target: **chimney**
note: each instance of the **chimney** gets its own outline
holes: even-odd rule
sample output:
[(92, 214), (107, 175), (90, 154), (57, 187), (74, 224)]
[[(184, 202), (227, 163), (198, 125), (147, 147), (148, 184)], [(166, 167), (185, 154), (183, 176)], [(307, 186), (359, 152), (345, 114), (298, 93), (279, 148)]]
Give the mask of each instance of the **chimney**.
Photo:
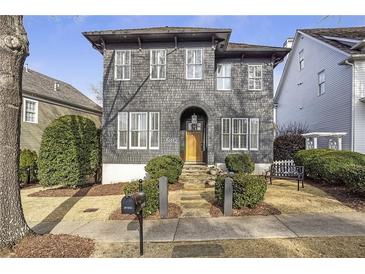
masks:
[(60, 85), (56, 80), (54, 83), (54, 91), (59, 91)]
[(284, 48), (292, 48), (292, 46), (294, 39), (292, 38), (287, 38), (283, 45)]

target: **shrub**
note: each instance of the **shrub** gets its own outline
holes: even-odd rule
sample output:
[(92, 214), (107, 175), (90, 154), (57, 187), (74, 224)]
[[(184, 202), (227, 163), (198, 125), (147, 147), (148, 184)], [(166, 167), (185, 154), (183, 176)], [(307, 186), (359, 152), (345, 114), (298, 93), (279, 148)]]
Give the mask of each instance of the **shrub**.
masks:
[(28, 181), (28, 170), (29, 168), (30, 176), (29, 181), (31, 182), (37, 180), (37, 174), (38, 170), (37, 163), (37, 153), (28, 149), (23, 149), (20, 154), (19, 169), (19, 178), (22, 184), (23, 183), (27, 183)]
[(54, 120), (45, 130), (43, 134), (42, 139), (39, 156), (39, 175), (40, 183), (44, 186), (60, 185), (73, 186), (77, 186), (86, 183), (87, 177), (94, 176), (99, 164), (99, 151), (100, 147), (96, 128), (94, 122), (87, 118), (73, 115), (66, 115)]
[(276, 137), (274, 141), (274, 160), (286, 160), (293, 159), (295, 153), (298, 151), (305, 149), (305, 139), (302, 135), (298, 134), (286, 134), (288, 135), (284, 135)]
[(225, 158), (225, 162), (227, 169), (231, 172), (236, 172), (234, 173), (240, 172), (247, 173), (251, 173), (253, 172), (255, 167), (254, 163), (251, 158), (250, 155), (246, 154), (230, 154)]
[[(158, 185), (158, 181), (154, 179), (149, 179), (151, 180), (145, 180), (143, 183), (143, 192), (145, 193), (146, 197), (146, 204), (143, 210), (143, 215), (146, 216), (153, 214), (159, 209), (159, 196)], [(126, 186), (124, 190), (125, 195), (130, 195), (134, 193), (139, 191), (139, 185), (138, 181), (134, 181), (126, 185)]]
[(297, 165), (303, 165), (305, 168), (306, 175), (312, 179), (325, 181), (329, 183), (336, 183), (343, 184), (353, 191), (358, 192), (364, 192), (365, 179), (365, 156), (364, 154), (348, 151), (340, 151), (328, 149), (317, 149), (313, 150), (303, 150), (296, 153), (294, 159)]
[[(257, 206), (257, 204), (263, 201), (265, 193), (267, 189), (267, 184), (263, 176), (252, 175), (241, 173), (237, 173), (232, 177), (233, 181), (233, 208), (251, 207), (250, 208)], [(227, 176), (218, 176), (216, 180), (215, 189), (215, 195), (216, 199), (221, 206), (223, 206), (224, 200), (224, 181)]]
[(148, 162), (145, 168), (145, 171), (149, 174), (151, 179), (157, 179), (163, 176), (167, 177), (169, 183), (173, 183), (177, 182), (178, 179), (181, 174), (183, 166), (183, 162), (179, 156), (171, 155), (165, 155), (163, 156), (159, 156), (152, 159)]

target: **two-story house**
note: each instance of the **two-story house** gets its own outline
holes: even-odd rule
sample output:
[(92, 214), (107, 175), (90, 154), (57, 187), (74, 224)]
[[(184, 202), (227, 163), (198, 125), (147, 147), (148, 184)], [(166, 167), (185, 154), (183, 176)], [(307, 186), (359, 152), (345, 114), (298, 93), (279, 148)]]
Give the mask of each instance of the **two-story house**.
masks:
[(365, 27), (352, 27), (348, 28), (304, 29), (297, 31), (292, 45), (292, 49), (288, 57), (274, 100), (277, 115), (276, 120), (280, 126), (294, 122), (302, 123), (307, 125), (313, 136), (329, 136), (318, 139), (317, 147), (341, 148), (341, 142), (336, 144), (337, 140), (331, 136), (340, 133), (342, 137), (342, 149), (365, 153)]
[(103, 142), (103, 183), (111, 183), (145, 177), (144, 165), (152, 158), (159, 155), (171, 154), (180, 155), (186, 163), (203, 163), (209, 165), (222, 165), (227, 155), (233, 153), (250, 153), (256, 164), (256, 173), (267, 166), (273, 159), (273, 69), (282, 60), (289, 50), (284, 48), (233, 43), (229, 42), (231, 30), (225, 29), (180, 27), (163, 27), (159, 28), (132, 29), (84, 32), (83, 34), (104, 57), (103, 119)]
[(78, 115), (86, 117), (94, 121), (97, 127), (100, 127), (101, 121), (102, 108), (87, 97), (78, 90), (69, 84), (59, 80), (30, 69), (26, 66), (23, 71), (22, 84), (22, 90), (23, 102), (21, 114), (21, 126), (20, 145), (21, 149), (29, 149), (38, 152), (40, 147), (43, 133), (47, 126), (54, 120), (65, 115)]

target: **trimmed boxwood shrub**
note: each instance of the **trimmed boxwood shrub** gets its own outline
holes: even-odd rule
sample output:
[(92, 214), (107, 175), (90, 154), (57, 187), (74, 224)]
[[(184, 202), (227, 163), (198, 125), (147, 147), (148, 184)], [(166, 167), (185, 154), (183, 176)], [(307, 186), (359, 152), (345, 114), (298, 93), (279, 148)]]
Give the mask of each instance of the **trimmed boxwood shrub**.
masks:
[[(151, 180), (145, 180), (143, 183), (143, 192), (145, 193), (146, 197), (146, 204), (143, 210), (143, 214), (144, 216), (148, 216), (155, 213), (159, 208), (159, 196), (158, 185), (158, 181), (154, 179), (149, 179)], [(124, 190), (125, 195), (130, 195), (134, 193), (139, 191), (139, 183), (138, 181), (134, 181), (128, 184), (127, 184)]]
[(29, 181), (31, 182), (37, 180), (37, 173), (38, 169), (37, 164), (37, 153), (28, 149), (23, 149), (20, 154), (19, 169), (19, 178), (21, 183), (27, 183), (28, 179), (28, 171), (27, 171), (29, 168), (30, 176)]
[(169, 183), (173, 183), (177, 182), (178, 179), (181, 174), (184, 162), (182, 160), (179, 156), (171, 155), (162, 155), (164, 156), (159, 156), (152, 159), (148, 162), (145, 168), (145, 171), (149, 174), (151, 179), (158, 179), (163, 176), (167, 177)]
[(250, 155), (246, 154), (229, 154), (225, 159), (225, 164), (228, 170), (235, 173), (240, 172), (247, 173), (249, 174), (253, 172), (255, 167), (254, 163), (251, 158)]
[[(233, 181), (233, 208), (238, 208), (248, 207), (252, 208), (257, 206), (261, 202), (263, 201), (267, 188), (267, 184), (263, 176), (252, 175), (241, 173), (237, 173), (232, 177)], [(216, 180), (215, 189), (215, 197), (219, 205), (223, 206), (224, 202), (224, 181), (227, 176), (218, 176)]]
[(100, 160), (100, 149), (97, 131), (94, 122), (87, 118), (81, 116), (67, 115), (54, 120), (45, 130), (43, 134), (39, 155), (39, 177), (41, 185), (46, 186), (60, 185), (71, 186), (76, 186), (81, 185), (87, 182), (87, 177), (94, 176), (98, 167)]
[(298, 134), (287, 134), (285, 135), (279, 136), (275, 138), (274, 143), (274, 159), (275, 161), (282, 160), (286, 160), (293, 159), (295, 153), (298, 151), (305, 149), (305, 139), (302, 135)]
[(303, 150), (296, 153), (294, 157), (295, 163), (298, 165), (303, 165), (307, 176), (315, 180), (322, 180), (330, 183), (343, 184), (353, 191), (358, 192), (364, 192), (365, 188), (365, 156), (364, 154), (348, 151), (341, 151), (329, 149), (314, 149), (312, 150)]

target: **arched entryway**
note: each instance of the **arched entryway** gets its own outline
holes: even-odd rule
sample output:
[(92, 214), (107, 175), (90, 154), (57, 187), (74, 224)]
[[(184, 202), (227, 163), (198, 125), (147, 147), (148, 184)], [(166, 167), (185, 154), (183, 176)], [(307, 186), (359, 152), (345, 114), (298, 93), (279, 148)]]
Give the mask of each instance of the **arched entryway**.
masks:
[(207, 157), (208, 153), (207, 148), (207, 131), (208, 117), (206, 113), (202, 108), (196, 106), (192, 106), (187, 108), (181, 113), (180, 120), (180, 154), (183, 160), (188, 163), (194, 164), (194, 163), (198, 164), (207, 163)]

